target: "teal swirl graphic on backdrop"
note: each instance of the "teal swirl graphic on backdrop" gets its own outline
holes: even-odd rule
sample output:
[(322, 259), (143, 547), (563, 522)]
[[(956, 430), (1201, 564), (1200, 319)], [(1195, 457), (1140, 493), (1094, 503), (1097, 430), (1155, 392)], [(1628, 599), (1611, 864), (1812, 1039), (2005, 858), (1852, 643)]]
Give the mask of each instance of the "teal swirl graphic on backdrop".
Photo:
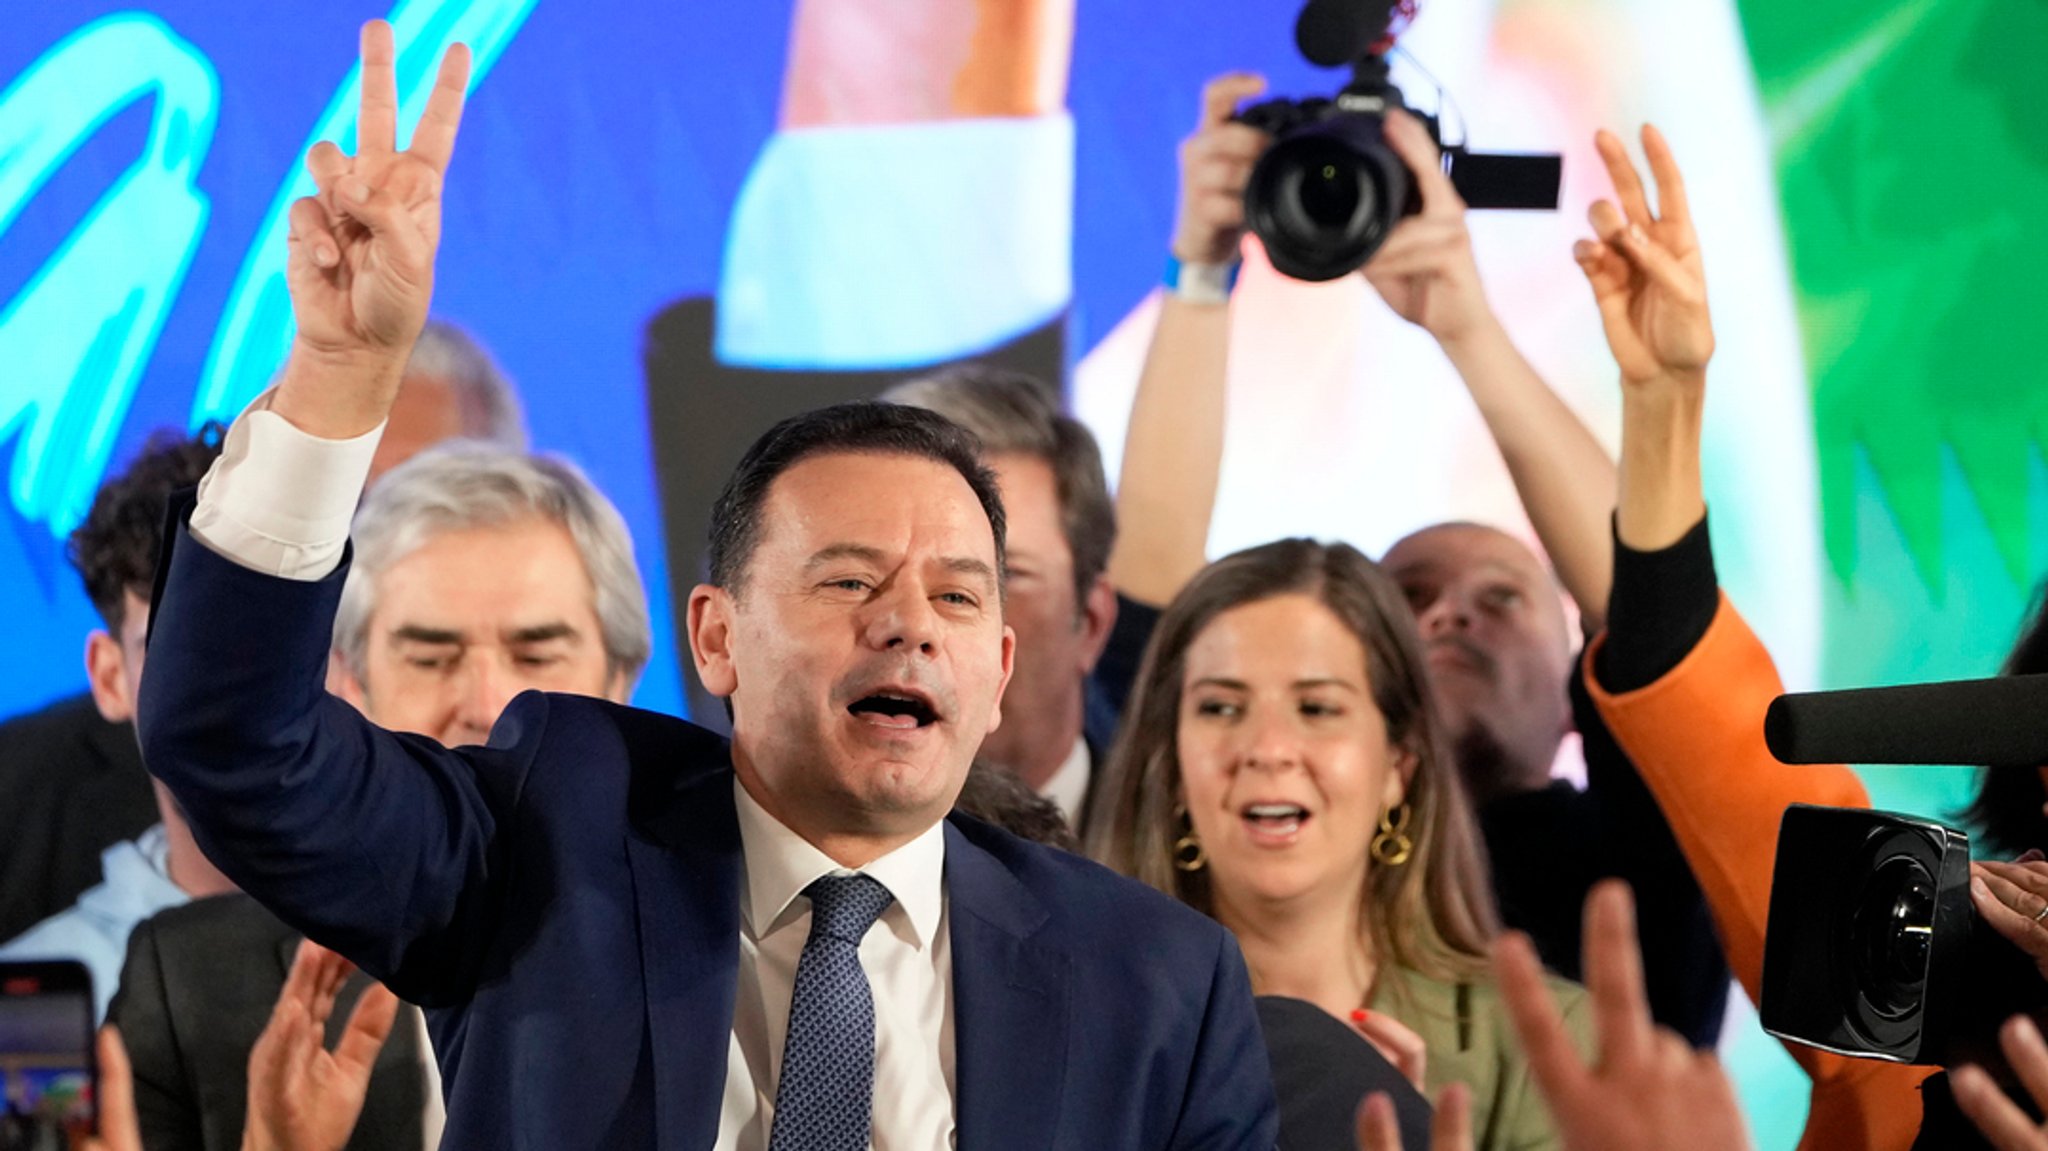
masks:
[(219, 82), (207, 58), (154, 17), (123, 13), (84, 25), (31, 64), (0, 97), (0, 234), (7, 230), (40, 189), (105, 122), (139, 100), (155, 97), (145, 148), (0, 313), (0, 441), (16, 440), (8, 494), (20, 515), (62, 537), (82, 518), (95, 492), (123, 418), (198, 244), (210, 206), (193, 181), (213, 138), (219, 94)]
[[(299, 160), (318, 140), (333, 140), (346, 152), (354, 153), (361, 76), (359, 65), (353, 69), (294, 158), (292, 169), (273, 201), (236, 278), (209, 353), (190, 417), (194, 429), (209, 419), (230, 420), (266, 386), (288, 352), (295, 329), (284, 277), (289, 205), (316, 190)], [(432, 89), (441, 55), (455, 42), (467, 43), (472, 51), (471, 87), (473, 91), (517, 33), (538, 0), (403, 0), (389, 16), (399, 48), (396, 64), (402, 148)]]

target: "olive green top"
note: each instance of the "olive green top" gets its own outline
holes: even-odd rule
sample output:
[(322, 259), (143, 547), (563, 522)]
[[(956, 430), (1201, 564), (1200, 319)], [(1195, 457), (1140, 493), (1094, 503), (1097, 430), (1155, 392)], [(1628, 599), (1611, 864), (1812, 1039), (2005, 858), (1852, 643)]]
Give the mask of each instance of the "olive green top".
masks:
[[(1531, 1078), (1503, 1002), (1492, 982), (1442, 983), (1407, 969), (1387, 969), (1382, 975), (1367, 1006), (1407, 1026), (1422, 1038), (1427, 1048), (1425, 1083), (1432, 1103), (1446, 1084), (1462, 1081), (1471, 1089), (1474, 1151), (1552, 1151), (1562, 1146), (1547, 1107)], [(1551, 976), (1546, 981), (1583, 1056), (1592, 1057), (1592, 1020), (1587, 993), (1579, 985)]]

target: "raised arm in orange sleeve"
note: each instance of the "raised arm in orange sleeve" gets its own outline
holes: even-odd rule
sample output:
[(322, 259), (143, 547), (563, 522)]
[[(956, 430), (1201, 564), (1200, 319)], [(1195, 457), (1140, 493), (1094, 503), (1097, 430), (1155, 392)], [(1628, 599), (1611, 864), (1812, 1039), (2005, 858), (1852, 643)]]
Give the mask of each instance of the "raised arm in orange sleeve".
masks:
[[(1596, 707), (1660, 804), (1710, 906), (1733, 972), (1754, 1002), (1759, 998), (1771, 883), (1780, 819), (1790, 803), (1867, 808), (1869, 796), (1854, 772), (1840, 765), (1790, 767), (1779, 764), (1764, 745), (1763, 717), (1783, 686), (1768, 651), (1723, 594), (1713, 621), (1699, 643), (1673, 670), (1641, 689), (1618, 694), (1605, 691), (1592, 671), (1604, 634), (1587, 647), (1582, 673)], [(1934, 1069), (1840, 1057), (1788, 1042), (1788, 1050), (1813, 1080), (1810, 1116), (1799, 1145), (1802, 1151), (1905, 1151), (1915, 1141), (1921, 1121), (1920, 1084)]]

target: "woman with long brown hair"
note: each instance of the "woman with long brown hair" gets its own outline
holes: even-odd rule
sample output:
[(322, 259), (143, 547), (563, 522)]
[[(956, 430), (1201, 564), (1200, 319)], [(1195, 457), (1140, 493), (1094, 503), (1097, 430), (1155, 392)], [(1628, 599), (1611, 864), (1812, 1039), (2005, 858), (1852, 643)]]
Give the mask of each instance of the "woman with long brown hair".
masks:
[[(1550, 1120), (1530, 1081), (1485, 966), (1496, 920), (1468, 802), (1440, 742), (1415, 623), (1397, 586), (1371, 561), (1348, 545), (1285, 540), (1237, 552), (1205, 568), (1177, 596), (1155, 630), (1104, 783), (1109, 818), (1096, 822), (1090, 850), (1096, 857), (1216, 918), (1238, 935), (1258, 994), (1307, 999), (1386, 1046), (1389, 1033), (1419, 1037), (1427, 1063), (1396, 1058), (1433, 1093), (1444, 1082), (1469, 1084), (1481, 1149), (1554, 1146)], [(1582, 992), (1559, 981), (1568, 1020), (1578, 1026)]]

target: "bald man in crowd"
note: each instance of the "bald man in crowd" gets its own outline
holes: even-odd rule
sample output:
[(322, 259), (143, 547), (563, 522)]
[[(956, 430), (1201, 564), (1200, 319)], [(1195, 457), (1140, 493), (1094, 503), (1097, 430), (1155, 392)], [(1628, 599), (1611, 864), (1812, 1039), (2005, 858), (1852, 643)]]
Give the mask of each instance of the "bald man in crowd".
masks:
[[(1611, 582), (1615, 465), (1592, 435), (1514, 346), (1484, 295), (1465, 221), (1465, 206), (1442, 171), (1436, 146), (1420, 123), (1397, 112), (1388, 119), (1388, 142), (1416, 176), (1422, 210), (1398, 223), (1360, 274), (1394, 313), (1429, 332), (1457, 371), (1499, 449), (1550, 565), (1517, 538), (1495, 527), (1468, 523), (1430, 525), (1396, 542), (1382, 559), (1416, 613), (1429, 658), (1432, 690), (1446, 719), (1462, 777), (1475, 801), (1503, 920), (1531, 935), (1545, 964), (1571, 979), (1580, 975), (1582, 908), (1595, 881), (1618, 875), (1636, 889), (1649, 998), (1659, 1021), (1705, 1047), (1718, 1037), (1730, 977), (1703, 896), (1650, 792), (1606, 731), (1574, 671), (1577, 647), (1564, 600), (1569, 597), (1588, 636), (1602, 625)], [(1245, 230), (1243, 186), (1271, 138), (1229, 117), (1238, 105), (1264, 90), (1259, 77), (1229, 74), (1206, 86), (1198, 128), (1181, 147), (1182, 180), (1170, 275), (1133, 405), (1116, 502), (1120, 530), (1108, 577), (1129, 596), (1163, 605), (1203, 563), (1222, 459), (1233, 287)], [(1588, 783), (1583, 791), (1551, 776), (1564, 739), (1575, 730), (1583, 737)], [(1400, 498), (1392, 490), (1360, 498)]]

